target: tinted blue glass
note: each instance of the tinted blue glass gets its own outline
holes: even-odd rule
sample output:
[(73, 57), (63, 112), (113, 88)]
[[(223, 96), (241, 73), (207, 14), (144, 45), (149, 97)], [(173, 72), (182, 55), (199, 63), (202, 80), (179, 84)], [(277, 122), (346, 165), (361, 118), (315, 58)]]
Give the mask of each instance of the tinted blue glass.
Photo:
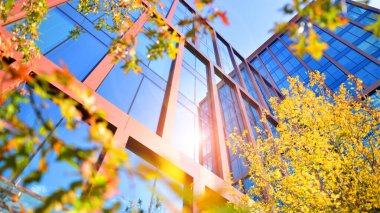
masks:
[(367, 26), (374, 23), (376, 20), (376, 13), (373, 12), (357, 6), (352, 4), (349, 4), (348, 2), (347, 12), (347, 16), (351, 19), (356, 21), (364, 25), (365, 26)]
[[(224, 129), (226, 138), (232, 133), (236, 132), (236, 133), (241, 135), (245, 128), (242, 122), (241, 113), (237, 105), (236, 95), (231, 87), (227, 83), (222, 82), (218, 87), (219, 97), (222, 109)], [(232, 150), (229, 148), (229, 154), (230, 158), (233, 177), (236, 178), (245, 173), (247, 169), (244, 165), (244, 159), (240, 158), (237, 154), (233, 154)]]
[(276, 127), (272, 122), (268, 121), (268, 125), (270, 129), (272, 134), (273, 134), (273, 137), (279, 137), (280, 136), (276, 128)]
[[(67, 163), (57, 161), (55, 153), (52, 152), (47, 155), (46, 159), (48, 162), (49, 168), (43, 176), (42, 180), (38, 183), (27, 186), (30, 190), (42, 196), (46, 196), (50, 195), (54, 192), (60, 188), (68, 189), (71, 183), (75, 181), (81, 181), (77, 170)], [(73, 145), (77, 147), (84, 148), (91, 148), (91, 144), (87, 141), (88, 125), (83, 123), (82, 123), (72, 132), (66, 129), (63, 123), (56, 129), (57, 134), (64, 139), (67, 145)], [(37, 169), (40, 158), (40, 154), (39, 152), (26, 169), (23, 175), (28, 173), (32, 169)]]
[[(43, 121), (38, 118), (35, 110), (30, 101), (26, 103), (24, 102), (20, 103), (18, 111), (17, 116), (21, 121), (36, 132), (36, 135), (38, 135), (39, 130), (42, 126), (44, 121), (45, 122), (51, 121), (54, 127), (60, 122), (62, 117), (58, 106), (54, 104), (49, 100), (45, 100), (41, 99), (38, 95), (34, 94), (33, 89), (29, 97), (29, 100), (33, 97), (35, 105), (41, 114)], [(51, 133), (50, 131), (46, 133), (37, 137), (41, 143)], [(10, 179), (11, 177), (11, 170), (7, 170), (1, 175), (4, 177)], [(34, 150), (37, 150), (39, 146), (35, 141), (33, 145)], [(3, 145), (3, 141), (4, 140), (0, 139), (0, 145)], [(7, 155), (3, 154), (5, 158), (7, 158)], [(30, 153), (31, 155), (34, 153)], [(27, 143), (30, 144), (32, 143)]]
[(253, 85), (251, 80), (247, 73), (245, 68), (242, 68), (241, 71), (241, 73), (248, 91), (251, 96), (258, 101), (259, 100)]
[(271, 86), (267, 83), (265, 81), (265, 85), (266, 85), (269, 92), (271, 96), (272, 97), (276, 97), (275, 93)]
[(234, 83), (238, 83), (240, 86), (244, 87), (243, 86), (238, 77), (236, 73), (234, 73), (232, 77), (232, 79), (236, 82)]
[(162, 4), (157, 4), (157, 8), (160, 13), (165, 17), (167, 16), (172, 5), (173, 1), (174, 0), (164, 0), (160, 1), (161, 3)]
[(380, 59), (380, 40), (379, 38), (375, 36), (370, 32), (356, 26), (350, 23), (345, 26), (334, 31), (335, 33), (336, 34), (344, 39), (370, 55), (374, 56), (375, 58)]
[(142, 82), (136, 97), (133, 103), (130, 111), (130, 115), (147, 127), (156, 133), (157, 126), (159, 119), (164, 96), (164, 91), (150, 80), (148, 78), (144, 78)]
[[(159, 76), (165, 81), (168, 79), (172, 64), (172, 59), (167, 56), (167, 53), (163, 58), (159, 58), (155, 60), (149, 60), (147, 52), (148, 52), (148, 46), (154, 44), (154, 41), (148, 38), (144, 33), (140, 33), (137, 37), (138, 44), (136, 48), (136, 55), (141, 59), (143, 63)], [(144, 28), (148, 29), (154, 27), (150, 24), (146, 24), (145, 23)]]
[(71, 30), (75, 29), (74, 24), (71, 19), (58, 10), (59, 9), (54, 8), (54, 9), (49, 10), (47, 15), (47, 19), (42, 22), (39, 31), (41, 32), (40, 39), (37, 43), (41, 50), (41, 53), (44, 54), (62, 42), (68, 39), (69, 33)]
[(121, 63), (117, 64), (119, 65), (114, 66), (107, 76), (103, 81), (97, 90), (97, 94), (98, 93), (125, 112), (129, 112), (130, 107), (138, 89), (143, 77), (142, 75), (137, 75), (132, 72), (125, 74)]
[(315, 26), (316, 31), (320, 34), (324, 41), (328, 43), (330, 47), (326, 52), (329, 55), (346, 69), (359, 78), (368, 86), (374, 83), (378, 79), (380, 79), (380, 66), (371, 61), (364, 56), (352, 49), (348, 46), (332, 37), (325, 32), (316, 27)]
[[(121, 67), (122, 64), (115, 66), (102, 83), (97, 91), (101, 95), (150, 129), (155, 132), (157, 128), (158, 123), (164, 96), (164, 90), (166, 87), (166, 83), (172, 64), (172, 60), (167, 57), (153, 61), (150, 61), (147, 56), (147, 46), (153, 42), (141, 32), (138, 37), (138, 44), (136, 50), (136, 55), (142, 59), (142, 63), (139, 64), (143, 70), (142, 74), (137, 75), (133, 73), (125, 74)], [(143, 26), (147, 28), (151, 26), (147, 24)]]
[[(328, 87), (332, 90), (335, 91), (339, 89), (339, 85), (342, 83), (347, 81), (347, 75), (336, 66), (324, 56), (322, 56), (320, 60), (316, 60), (312, 58), (309, 54), (305, 54), (303, 58), (303, 61), (310, 67), (311, 71), (313, 71), (317, 70), (324, 74), (326, 77), (325, 82)], [(316, 29), (318, 33), (320, 33), (323, 38), (328, 40), (329, 41), (334, 42), (333, 37), (330, 36), (325, 33), (323, 33), (320, 29)], [(327, 52), (334, 55), (338, 54), (340, 50), (339, 51), (334, 49), (335, 48), (331, 47), (326, 51), (327, 54)], [(282, 35), (281, 37), (284, 41), (286, 40), (289, 45), (293, 44), (294, 42), (290, 40), (288, 36), (286, 35)], [(334, 44), (330, 46), (336, 46), (340, 49), (341, 45), (337, 43)]]
[[(104, 15), (104, 13), (99, 13), (93, 14), (95, 13), (90, 13), (86, 15), (86, 19), (87, 17), (90, 21), (94, 21)], [(73, 8), (77, 8), (78, 4), (79, 4), (79, 0), (73, 0), (69, 2), (68, 2)]]
[(255, 186), (255, 185), (254, 181), (253, 183), (250, 177), (248, 177), (243, 180), (243, 184), (245, 192), (246, 193), (255, 201), (259, 201), (261, 200), (260, 196), (250, 193), (249, 188), (250, 190), (250, 188)]
[(193, 25), (192, 23), (188, 25), (180, 26), (178, 26), (178, 23), (183, 20), (192, 20), (193, 13), (189, 10), (187, 6), (181, 1), (179, 1), (179, 3), (177, 6), (175, 13), (174, 12), (173, 22), (181, 32), (185, 34), (189, 32), (193, 27)]
[(267, 73), (261, 64), (258, 58), (256, 58), (254, 59), (249, 63), (263, 76), (263, 77), (269, 81), (270, 81), (270, 79), (267, 74)]
[(200, 36), (200, 43), (199, 43), (201, 51), (208, 56), (208, 58), (214, 62), (216, 65), (216, 56), (214, 51), (213, 40), (211, 35), (209, 31), (210, 30), (206, 30), (206, 32)]
[(347, 79), (347, 75), (337, 67), (333, 64), (326, 58), (324, 56), (318, 61), (314, 60), (309, 54), (304, 57), (304, 61), (314, 70), (318, 70), (326, 76), (325, 82), (327, 86), (334, 91), (335, 91), (339, 89), (339, 85), (346, 81)]
[(301, 64), (298, 60), (288, 49), (281, 41), (277, 40), (269, 47), (270, 49), (289, 74), (290, 76), (294, 77), (299, 76), (301, 80), (305, 82), (306, 84), (308, 81), (308, 77), (306, 68)]
[(286, 76), (277, 63), (267, 50), (266, 50), (260, 54), (260, 57), (268, 71), (273, 78), (275, 82), (280, 89), (284, 88), (288, 88), (289, 84), (286, 79)]
[[(37, 95), (32, 92), (30, 95), (32, 95), (36, 105), (38, 109), (42, 109), (41, 112), (42, 117), (46, 120), (50, 119), (54, 124), (57, 124), (58, 122), (62, 117), (60, 112), (60, 108), (49, 100), (44, 99), (43, 101), (38, 95)], [(37, 130), (40, 126), (41, 128), (42, 124), (37, 118), (36, 112), (34, 110), (32, 105), (29, 101), (28, 103), (21, 103), (19, 112), (17, 115), (24, 123), (30, 127), (34, 127)]]
[(218, 64), (222, 67), (223, 71), (227, 74), (230, 73), (234, 69), (229, 51), (227, 46), (218, 36), (217, 41), (218, 49), (221, 62), (221, 64)]
[[(256, 141), (257, 138), (260, 133), (263, 137), (265, 135), (263, 126), (260, 120), (261, 119), (258, 111), (255, 107), (251, 105), (246, 101), (244, 99), (244, 103), (245, 107), (248, 117), (251, 127), (251, 129), (254, 135)], [(259, 133), (256, 129), (256, 126), (260, 130)]]
[(272, 113), (273, 115), (273, 110), (270, 104), (268, 95), (266, 94), (268, 93), (266, 93), (260, 78), (258, 74), (254, 72), (252, 72), (256, 80), (256, 82), (260, 90), (262, 95), (263, 95), (264, 100)]
[[(61, 188), (68, 189), (71, 183), (81, 180), (77, 170), (73, 166), (68, 163), (60, 161), (57, 161), (55, 152), (50, 151), (45, 158), (46, 158), (49, 169), (47, 171), (42, 177), (41, 181), (25, 186), (30, 190), (42, 196), (48, 196), (57, 190)], [(67, 130), (63, 121), (57, 128), (56, 133), (58, 137), (63, 138), (67, 145), (73, 145), (78, 148), (87, 149), (94, 148), (94, 144), (87, 141), (88, 133), (88, 125), (82, 122), (77, 126), (74, 131)], [(21, 184), (23, 184), (23, 177), (27, 176), (32, 171), (37, 169), (41, 156), (40, 151), (33, 159), (21, 175)], [(46, 148), (49, 146), (45, 146), (45, 150)]]
[(371, 106), (375, 108), (379, 108), (380, 110), (380, 93), (376, 92), (371, 95), (370, 96), (372, 100), (371, 105)]
[[(73, 21), (69, 17), (64, 14), (57, 8), (52, 8), (54, 9), (49, 10), (47, 15), (47, 19), (43, 20), (38, 31), (40, 34), (40, 40), (36, 41), (36, 43), (40, 49), (42, 54), (44, 54), (62, 42), (68, 39), (69, 33), (71, 30), (75, 29)], [(17, 22), (6, 25), (6, 29), (9, 31), (13, 30), (15, 23), (20, 23), (25, 21), (23, 20)]]
[(203, 78), (204, 81), (205, 79), (206, 81), (207, 77), (206, 65), (197, 57), (189, 50), (186, 48), (185, 47), (183, 54), (183, 61), (185, 65), (185, 67), (188, 67), (188, 69), (193, 71), (193, 74), (197, 76), (199, 78)]
[(282, 40), (288, 45), (292, 44), (293, 42), (287, 34), (283, 34), (281, 37)]
[(181, 73), (179, 90), (181, 93), (191, 101), (194, 101), (195, 99), (195, 76), (187, 69), (182, 69)]
[[(42, 196), (48, 196), (58, 189), (63, 188), (67, 189), (72, 182), (79, 180), (79, 176), (72, 166), (67, 163), (57, 161), (55, 152), (51, 151), (48, 151), (48, 153), (46, 157), (48, 168), (47, 172), (42, 177), (41, 181), (25, 186), (30, 190)], [(58, 107), (49, 101), (43, 101), (37, 96), (34, 97), (38, 108), (43, 108), (42, 115), (45, 119), (52, 119), (53, 123), (57, 123), (58, 127), (56, 128), (54, 133), (60, 138), (63, 139), (65, 144), (73, 146), (77, 148), (88, 149), (96, 148), (94, 144), (87, 141), (88, 131), (88, 125), (82, 121), (73, 131), (69, 130), (65, 127), (65, 121), (62, 122), (60, 111)], [(31, 109), (31, 104), (22, 104), (18, 116), (29, 125), (33, 125), (37, 129), (40, 125), (36, 119), (35, 114)], [(40, 157), (41, 159), (41, 150), (31, 159), (30, 163), (20, 175), (18, 181), (22, 186), (23, 184), (24, 177), (30, 174), (30, 172), (38, 168)], [(42, 149), (50, 149), (48, 143), (41, 143)], [(32, 203), (29, 203), (30, 199), (28, 197), (24, 197), (26, 203), (28, 203), (32, 206), (36, 206)], [(41, 138), (42, 142), (45, 138)], [(45, 135), (46, 138), (49, 135)], [(99, 155), (98, 151), (97, 155)]]
[(68, 68), (71, 73), (79, 80), (83, 81), (85, 78), (92, 70), (105, 55), (109, 49), (105, 45), (88, 33), (84, 32), (79, 35), (78, 40), (70, 39), (65, 42), (47, 54), (46, 56), (51, 60), (58, 65), (61, 65), (61, 62), (65, 64)]

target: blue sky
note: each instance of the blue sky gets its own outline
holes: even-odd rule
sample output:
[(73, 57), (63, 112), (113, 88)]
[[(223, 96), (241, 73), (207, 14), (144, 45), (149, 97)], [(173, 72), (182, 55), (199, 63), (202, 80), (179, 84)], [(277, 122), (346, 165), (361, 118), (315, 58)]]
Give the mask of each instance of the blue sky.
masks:
[[(269, 30), (273, 28), (275, 22), (282, 21), (289, 21), (293, 16), (285, 16), (281, 10), (284, 5), (293, 0), (214, 0), (214, 5), (223, 11), (227, 11), (227, 16), (231, 25), (227, 26), (223, 25), (220, 21), (216, 21), (213, 25), (217, 32), (223, 36), (226, 40), (230, 42), (235, 49), (244, 57), (247, 57), (263, 43), (274, 33)], [(369, 5), (379, 8), (380, 6), (380, 0), (372, 0)]]

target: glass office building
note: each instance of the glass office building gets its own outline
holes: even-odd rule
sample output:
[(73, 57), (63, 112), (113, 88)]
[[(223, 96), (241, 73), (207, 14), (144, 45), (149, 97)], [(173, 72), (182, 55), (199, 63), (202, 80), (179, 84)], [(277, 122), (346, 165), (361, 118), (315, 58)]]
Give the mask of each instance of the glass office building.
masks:
[[(153, 186), (167, 198), (177, 210), (181, 210), (185, 204), (181, 197), (171, 192), (163, 182), (173, 182), (185, 190), (189, 190), (194, 193), (205, 192), (212, 192), (226, 200), (232, 199), (228, 193), (218, 191), (231, 174), (235, 183), (241, 179), (245, 188), (249, 188), (252, 184), (247, 177), (248, 172), (244, 165), (244, 160), (231, 152), (225, 142), (233, 132), (243, 133), (246, 129), (245, 141), (252, 142), (259, 136), (256, 128), (270, 131), (276, 135), (276, 121), (270, 114), (265, 120), (261, 119), (262, 110), (272, 111), (268, 101), (272, 97), (281, 97), (281, 88), (288, 87), (287, 76), (299, 76), (302, 81), (308, 82), (307, 70), (319, 70), (326, 75), (326, 84), (332, 91), (336, 91), (340, 84), (347, 82), (347, 77), (351, 74), (361, 79), (365, 85), (365, 91), (380, 102), (379, 97), (374, 92), (380, 85), (380, 40), (364, 28), (375, 21), (374, 17), (380, 10), (348, 1), (347, 17), (351, 20), (345, 27), (332, 31), (315, 26), (315, 30), (330, 47), (318, 61), (307, 55), (302, 58), (294, 56), (288, 48), (292, 43), (287, 34), (275, 34), (250, 56), (245, 60), (221, 35), (214, 31), (208, 32), (194, 41), (181, 41), (178, 46), (180, 50), (175, 60), (165, 57), (151, 62), (147, 57), (146, 46), (154, 42), (142, 33), (137, 34), (138, 43), (136, 54), (141, 58), (142, 74), (124, 74), (121, 64), (111, 64), (111, 57), (107, 55), (108, 47), (115, 35), (107, 31), (97, 30), (92, 23), (106, 14), (94, 14), (86, 16), (76, 11), (76, 1), (68, 2), (64, 1), (48, 0), (49, 10), (47, 18), (41, 25), (41, 40), (38, 44), (43, 55), (39, 61), (44, 67), (39, 67), (34, 72), (38, 75), (40, 70), (59, 69), (61, 59), (77, 79), (75, 83), (91, 89), (96, 98), (96, 103), (107, 112), (107, 121), (113, 128), (116, 138), (130, 155), (132, 165), (136, 165), (140, 162), (160, 171), (159, 161), (163, 160), (187, 176), (187, 182), (177, 182), (171, 179), (170, 175), (162, 171), (165, 181), (148, 181), (140, 179), (132, 180), (124, 174), (120, 173), (120, 195), (110, 202), (121, 201), (123, 210), (133, 201), (140, 199), (149, 201), (153, 197), (150, 190)], [(40, 155), (38, 151), (23, 171), (16, 179), (12, 179), (5, 173), (0, 180), (2, 201), (0, 208), (21, 209), (3, 191), (9, 194), (20, 194), (20, 201), (27, 207), (33, 208), (43, 202), (43, 197), (50, 195), (54, 190), (67, 187), (75, 180), (75, 176), (70, 177), (70, 167), (61, 163), (54, 162), (54, 155), (49, 157), (51, 165), (50, 169), (38, 185), (23, 185), (23, 178), (35, 165)], [(183, 0), (165, 0), (159, 16), (172, 28), (182, 36), (191, 29), (192, 25), (177, 27), (179, 20), (192, 16), (196, 11)], [(44, 113), (55, 121), (55, 131), (70, 143), (82, 147), (88, 123), (83, 122), (73, 133), (64, 128), (65, 122), (56, 106), (48, 101), (49, 107)], [(131, 14), (135, 29), (148, 29), (154, 27), (147, 20), (147, 14)], [(31, 106), (22, 105), (19, 115), (29, 125), (34, 125), (36, 117), (30, 116)], [(12, 29), (13, 23), (22, 21), (23, 16), (14, 16), (1, 26), (1, 30), (5, 32)], [(79, 26), (82, 32), (77, 39), (69, 38), (69, 31)], [(305, 21), (300, 17), (296, 16), (289, 23)]]
[[(313, 59), (310, 55), (306, 55), (302, 58), (294, 56), (289, 49), (289, 45), (294, 44), (287, 34), (277, 34), (273, 36), (267, 41), (257, 50), (247, 58), (250, 64), (262, 74), (269, 81), (275, 84), (279, 89), (287, 87), (286, 76), (294, 77), (299, 76), (301, 81), (308, 82), (307, 70), (317, 70), (326, 75), (326, 84), (332, 91), (336, 91), (339, 87), (339, 85), (348, 81), (348, 75), (352, 75), (363, 81), (366, 92), (370, 92), (379, 87), (380, 71), (380, 41), (378, 37), (374, 36), (372, 32), (366, 30), (365, 28), (376, 21), (376, 17), (379, 13), (378, 9), (364, 6), (354, 2), (348, 1), (345, 16), (349, 18), (349, 23), (343, 27), (339, 27), (334, 31), (332, 31), (313, 24), (313, 28), (320, 37), (322, 41), (327, 43), (329, 47), (324, 53), (320, 60)], [(297, 23), (305, 21), (305, 19), (297, 16), (290, 21), (293, 23)]]

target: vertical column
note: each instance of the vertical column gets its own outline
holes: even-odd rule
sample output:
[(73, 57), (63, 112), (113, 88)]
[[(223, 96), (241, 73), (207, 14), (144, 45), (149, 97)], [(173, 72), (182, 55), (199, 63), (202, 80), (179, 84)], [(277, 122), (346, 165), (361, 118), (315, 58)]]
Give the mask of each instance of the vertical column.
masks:
[[(267, 75), (275, 86), (276, 86), (277, 90), (280, 90), (277, 84), (274, 80), (272, 76), (268, 70), (267, 69), (265, 65), (259, 56), (260, 55), (257, 55), (257, 59), (266, 73), (267, 73)], [(261, 74), (260, 75), (261, 77)], [(268, 80), (269, 82), (269, 79)]]
[(213, 33), (212, 37), (214, 46), (214, 50), (216, 57), (217, 67), (218, 65), (221, 69), (222, 68), (221, 63), (222, 65), (221, 60), (221, 58), (220, 57), (218, 44), (217, 39), (218, 41), (217, 34), (213, 29)]
[(257, 83), (250, 67), (246, 61), (244, 60), (245, 65), (247, 70), (247, 73), (253, 84), (255, 91), (256, 89), (256, 94), (257, 94), (260, 100), (256, 100), (261, 104), (258, 104), (262, 106), (260, 107), (266, 106), (266, 101), (265, 103), (264, 97), (258, 85), (257, 84)]
[(183, 55), (185, 43), (184, 39), (181, 39), (180, 43), (179, 43), (177, 56), (172, 66), (172, 70), (170, 74), (167, 86), (165, 93), (164, 102), (161, 112), (160, 119), (157, 132), (165, 141), (170, 141), (173, 133), (175, 114), (175, 112), (177, 101), (179, 87), (179, 83), (182, 65)]
[(266, 49), (268, 52), (272, 57), (283, 72), (287, 77), (291, 76), (289, 74), (279, 61), (277, 58), (269, 48), (267, 47)]
[(208, 67), (208, 77), (209, 75), (208, 82), (210, 91), (211, 103), (212, 115), (213, 129), (214, 127), (213, 135), (216, 142), (216, 151), (217, 157), (216, 155), (217, 168), (218, 174), (223, 178), (221, 179), (227, 180), (230, 172), (230, 167), (228, 157), (228, 152), (226, 144), (226, 140), (224, 136), (223, 121), (221, 107), (218, 96), (218, 89), (215, 80), (215, 71), (213, 66), (209, 62)]
[[(261, 92), (260, 86), (258, 85), (257, 85), (259, 89), (261, 95), (262, 92), (264, 102), (266, 103), (266, 101), (264, 100), (266, 97), (270, 97), (271, 96), (270, 93), (264, 84), (265, 83), (263, 79), (262, 80), (262, 76), (259, 73), (259, 72), (252, 70), (250, 71), (255, 72), (256, 72), (256, 73), (258, 77), (258, 79), (257, 79), (253, 76), (255, 80), (255, 82), (255, 83), (260, 84), (261, 84), (262, 87), (261, 87), (263, 91)], [(268, 110), (269, 110), (269, 106), (266, 104)], [(260, 59), (258, 60), (262, 63)], [(256, 82), (257, 80), (260, 82)], [(262, 68), (266, 69), (265, 67)], [(263, 64), (262, 66), (264, 66)]]
[(243, 124), (246, 129), (246, 130), (248, 133), (247, 137), (250, 142), (255, 144), (254, 134), (253, 134), (252, 130), (247, 113), (246, 109), (245, 108), (244, 101), (242, 97), (241, 93), (237, 86), (235, 84), (234, 89), (234, 91), (236, 95), (237, 101), (238, 106), (243, 120)]
[[(248, 90), (244, 80), (241, 74), (239, 67), (239, 64), (238, 66), (235, 60), (234, 53), (232, 47), (227, 43), (228, 50), (230, 57), (232, 61), (233, 66), (237, 76), (238, 76), (238, 78), (241, 84), (246, 91)], [(237, 83), (239, 82), (236, 82), (238, 86), (241, 86)]]

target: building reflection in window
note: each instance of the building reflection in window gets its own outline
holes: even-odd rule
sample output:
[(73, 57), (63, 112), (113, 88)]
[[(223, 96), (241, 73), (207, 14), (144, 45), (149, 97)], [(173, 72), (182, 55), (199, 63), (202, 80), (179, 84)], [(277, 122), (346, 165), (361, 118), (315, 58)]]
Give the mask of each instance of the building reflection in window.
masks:
[[(223, 80), (216, 76), (215, 76), (217, 84), (218, 92), (219, 96), (219, 100), (221, 104), (221, 109), (223, 117), (223, 122), (225, 134), (225, 138), (229, 138), (229, 135), (233, 133), (237, 133), (238, 135), (242, 135), (245, 129), (242, 118), (240, 110), (237, 104), (237, 98), (232, 87)], [(240, 158), (238, 154), (233, 154), (232, 150), (229, 147), (229, 155), (233, 178), (235, 179), (246, 173), (248, 169), (244, 165), (246, 160)]]
[[(175, 114), (175, 120), (174, 131), (172, 142), (175, 146), (197, 162), (201, 158), (203, 158), (204, 164), (210, 171), (215, 171), (214, 156), (214, 150), (213, 146), (214, 141), (212, 133), (213, 126), (211, 121), (210, 100), (207, 83), (206, 65), (189, 50), (185, 48), (184, 53), (184, 57), (182, 65), (181, 74), (179, 85), (179, 91), (178, 102)], [(202, 150), (199, 149), (203, 146)]]

